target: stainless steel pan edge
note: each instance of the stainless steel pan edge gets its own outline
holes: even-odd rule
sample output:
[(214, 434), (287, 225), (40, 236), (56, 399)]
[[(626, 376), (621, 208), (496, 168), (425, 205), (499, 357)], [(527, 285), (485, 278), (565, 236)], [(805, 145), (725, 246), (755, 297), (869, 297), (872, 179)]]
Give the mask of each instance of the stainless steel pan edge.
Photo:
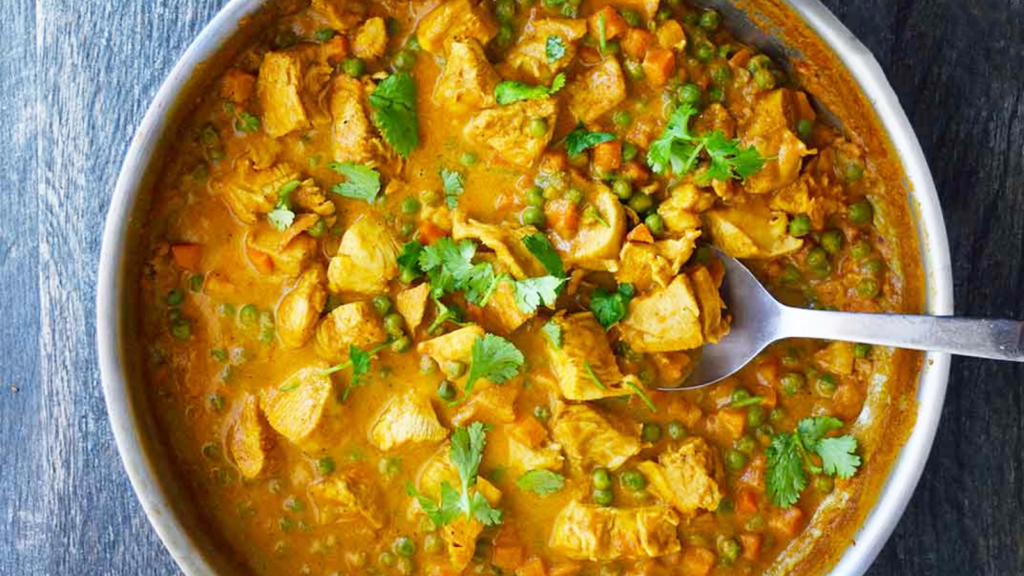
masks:
[[(119, 175), (107, 217), (100, 260), (97, 299), (97, 343), (103, 387), (112, 430), (129, 479), (153, 527), (181, 569), (188, 575), (215, 575), (217, 562), (184, 527), (169, 499), (155, 464), (144, 446), (141, 407), (134, 401), (122, 345), (130, 336), (124, 303), (132, 300), (133, 279), (126, 276), (131, 218), (142, 194), (148, 192), (143, 180), (155, 158), (158, 145), (181, 93), (197, 66), (212, 58), (238, 30), (242, 19), (256, 12), (266, 0), (231, 0), (210, 22), (183, 55), (161, 87), (136, 132)], [(902, 162), (907, 179), (908, 199), (915, 214), (925, 278), (928, 314), (949, 314), (953, 313), (951, 267), (944, 223), (935, 186), (917, 138), (882, 70), (870, 52), (817, 0), (788, 0), (791, 7), (829, 45), (859, 83), (889, 135), (892, 144)], [(912, 433), (896, 461), (876, 503), (855, 537), (856, 545), (849, 547), (833, 570), (833, 575), (860, 575), (866, 571), (897, 524), (923, 471), (937, 428), (948, 380), (950, 356), (928, 353), (919, 379), (917, 420)]]

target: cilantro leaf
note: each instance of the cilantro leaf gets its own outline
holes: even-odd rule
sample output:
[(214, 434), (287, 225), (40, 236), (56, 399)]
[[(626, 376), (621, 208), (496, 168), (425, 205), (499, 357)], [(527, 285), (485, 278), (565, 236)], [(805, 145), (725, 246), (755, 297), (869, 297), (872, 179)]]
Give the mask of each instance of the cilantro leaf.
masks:
[(347, 180), (333, 186), (331, 191), (344, 197), (364, 201), (368, 203), (374, 202), (381, 188), (380, 173), (373, 169), (366, 166), (349, 162), (343, 163), (332, 162), (327, 165), (334, 171), (344, 176)]
[[(475, 517), (484, 525), (495, 525), (501, 522), (502, 516), (500, 511), (492, 508), (488, 501), (478, 491), (470, 498), (469, 489), (477, 484), (477, 478), (486, 442), (487, 426), (480, 422), (474, 422), (467, 427), (458, 426), (452, 434), (449, 458), (459, 473), (462, 491), (458, 497), (459, 509), (469, 517)], [(451, 495), (456, 492), (449, 485), (449, 494), (445, 495), (444, 485), (442, 485), (442, 509), (446, 500), (452, 500)]]
[[(829, 433), (842, 427), (842, 420), (828, 416), (805, 418), (799, 422), (795, 433), (782, 433), (774, 435), (767, 450), (767, 493), (778, 507), (789, 507), (796, 503), (808, 483), (807, 471), (846, 479), (854, 476), (862, 461), (856, 453), (858, 445), (854, 436), (825, 437)], [(818, 466), (809, 458), (809, 454), (815, 454), (821, 458), (822, 466)]]
[(268, 219), (275, 229), (282, 231), (286, 230), (293, 222), (296, 214), (291, 210), (290, 194), (300, 186), (299, 180), (292, 180), (283, 185), (278, 194), (278, 199), (272, 211), (268, 213)]
[(527, 236), (521, 240), (526, 247), (540, 262), (548, 273), (555, 277), (562, 278), (566, 277), (563, 263), (559, 255), (547, 237), (542, 233), (538, 232)]
[(235, 121), (235, 129), (245, 133), (252, 133), (260, 129), (261, 123), (259, 117), (247, 112), (240, 112)]
[(456, 209), (458, 205), (458, 198), (464, 191), (464, 187), (463, 176), (460, 172), (442, 167), (439, 172), (442, 182), (447, 205), (450, 210)]
[(818, 444), (815, 451), (822, 458), (822, 467), (825, 474), (837, 476), (843, 479), (851, 478), (855, 474), (861, 463), (861, 458), (855, 453), (858, 446), (856, 439), (848, 434), (840, 437), (822, 439)]
[(606, 329), (623, 319), (628, 314), (628, 304), (632, 297), (634, 292), (631, 284), (621, 284), (616, 291), (611, 293), (600, 287), (596, 288), (591, 295), (589, 308), (594, 314), (600, 324)]
[(354, 345), (350, 344), (349, 349), (349, 355), (352, 366), (352, 378), (350, 382), (350, 386), (354, 385), (365, 375), (369, 372), (371, 357), (370, 353), (362, 350)]
[(800, 442), (805, 449), (811, 451), (815, 451), (818, 443), (822, 439), (830, 432), (838, 429), (842, 427), (842, 421), (837, 418), (829, 416), (813, 417), (805, 418), (798, 423), (797, 432)]
[(566, 146), (567, 152), (570, 157), (576, 156), (586, 150), (602, 143), (611, 141), (615, 139), (615, 135), (605, 132), (589, 132), (582, 123), (577, 125), (575, 129), (566, 136)]
[(744, 179), (759, 171), (768, 160), (760, 155), (755, 147), (742, 148), (738, 139), (728, 139), (719, 129), (708, 134), (694, 135), (689, 130), (688, 123), (697, 112), (690, 104), (683, 104), (675, 109), (669, 119), (662, 134), (652, 143), (648, 151), (647, 163), (655, 173), (663, 174), (670, 168), (675, 175), (680, 176), (695, 170), (703, 151), (709, 159), (707, 170), (699, 174), (697, 180), (702, 185), (714, 180)]
[[(410, 496), (416, 498), (421, 508), (436, 527), (440, 527), (453, 521), (458, 517), (458, 510), (453, 516), (451, 507), (446, 509), (442, 505), (419, 492), (411, 483), (406, 483), (406, 493)], [(447, 483), (442, 483), (442, 489)]]
[(564, 74), (560, 73), (554, 77), (550, 88), (542, 85), (535, 86), (512, 80), (506, 80), (499, 82), (495, 88), (495, 97), (499, 105), (506, 105), (525, 100), (533, 100), (545, 98), (556, 93), (564, 87), (566, 80)]
[(502, 511), (492, 507), (482, 493), (475, 492), (470, 503), (470, 509), (474, 517), (479, 521), (486, 526), (492, 526), (501, 524), (503, 519)]
[(418, 117), (416, 107), (416, 84), (411, 74), (402, 72), (390, 76), (380, 82), (368, 99), (374, 112), (373, 121), (383, 134), (385, 140), (403, 157), (408, 157), (412, 150), (419, 144), (418, 131)]
[(553, 64), (565, 56), (567, 48), (562, 38), (556, 35), (552, 35), (547, 37), (545, 44), (545, 53), (549, 64)]
[(567, 280), (566, 278), (559, 278), (549, 275), (540, 277), (514, 281), (514, 296), (518, 307), (523, 313), (532, 314), (542, 304), (553, 309), (560, 290)]
[(808, 485), (808, 479), (804, 467), (804, 456), (797, 438), (794, 434), (783, 433), (774, 435), (766, 451), (767, 461), (766, 482), (767, 494), (774, 505), (784, 508), (789, 508), (799, 500), (800, 494)]
[(553, 320), (549, 320), (546, 324), (543, 325), (541, 329), (548, 339), (553, 348), (557, 350), (562, 348), (563, 338), (563, 332), (561, 326)]
[(471, 356), (471, 366), (465, 388), (467, 394), (471, 391), (476, 379), (485, 378), (496, 383), (501, 383), (518, 375), (519, 369), (525, 362), (525, 356), (512, 343), (504, 338), (489, 333), (476, 339), (473, 346)]
[(474, 304), (485, 305), (496, 287), (499, 279), (489, 262), (473, 264), (472, 259), (476, 252), (476, 245), (472, 240), (464, 239), (457, 244), (448, 237), (443, 237), (424, 249), (419, 258), (420, 268), (427, 273), (430, 280), (432, 295), (437, 299), (450, 292), (464, 291), (467, 299)]
[(534, 492), (539, 495), (547, 495), (555, 493), (561, 490), (565, 484), (565, 480), (564, 476), (558, 473), (543, 469), (537, 469), (528, 471), (519, 477), (516, 483), (521, 490)]
[(404, 244), (401, 249), (397, 257), (397, 262), (401, 272), (408, 272), (410, 278), (415, 278), (422, 274), (419, 268), (419, 259), (424, 249), (423, 245), (417, 240), (413, 240)]
[(446, 322), (451, 322), (457, 325), (464, 325), (464, 315), (458, 307), (454, 305), (447, 305), (440, 300), (434, 299), (437, 308), (436, 317), (426, 331), (431, 334), (435, 332)]

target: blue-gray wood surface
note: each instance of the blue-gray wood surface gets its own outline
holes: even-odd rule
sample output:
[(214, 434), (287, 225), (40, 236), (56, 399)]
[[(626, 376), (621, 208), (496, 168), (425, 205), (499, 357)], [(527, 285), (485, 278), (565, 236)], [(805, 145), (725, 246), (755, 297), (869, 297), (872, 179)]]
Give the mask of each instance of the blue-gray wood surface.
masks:
[[(158, 87), (184, 49), (224, 2), (213, 0), (0, 0), (0, 205), (5, 215), (0, 226), (0, 505), (0, 575), (173, 574), (178, 571), (145, 518), (120, 463), (106, 417), (95, 353), (94, 297), (102, 227), (119, 167), (133, 132)], [(941, 195), (951, 246), (958, 313), (1024, 318), (1024, 0), (823, 0), (873, 52), (890, 79), (920, 139)], [(937, 440), (918, 490), (870, 574), (1024, 574), (1024, 369), (1017, 365), (956, 359)]]

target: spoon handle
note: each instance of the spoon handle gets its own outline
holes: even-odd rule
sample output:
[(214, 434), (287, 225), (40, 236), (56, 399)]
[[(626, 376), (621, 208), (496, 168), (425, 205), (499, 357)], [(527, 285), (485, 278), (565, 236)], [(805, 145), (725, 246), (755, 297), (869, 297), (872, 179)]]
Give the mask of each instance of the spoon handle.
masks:
[(785, 307), (780, 318), (780, 332), (782, 337), (800, 337), (850, 341), (911, 349), (937, 351), (974, 357), (1022, 362), (1024, 358), (1024, 322), (1012, 320), (933, 316), (875, 314), (822, 311)]

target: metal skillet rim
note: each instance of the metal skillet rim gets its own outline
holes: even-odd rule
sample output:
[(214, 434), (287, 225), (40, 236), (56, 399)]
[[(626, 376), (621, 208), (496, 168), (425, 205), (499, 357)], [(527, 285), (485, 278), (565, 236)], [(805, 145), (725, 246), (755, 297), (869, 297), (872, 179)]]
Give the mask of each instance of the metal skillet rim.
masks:
[[(127, 287), (123, 276), (129, 230), (129, 219), (139, 197), (148, 191), (141, 186), (179, 94), (199, 64), (211, 59), (238, 30), (242, 19), (255, 13), (267, 0), (231, 0), (205, 27), (180, 58), (155, 96), (134, 136), (117, 181), (104, 229), (96, 301), (98, 354), (105, 399), (114, 437), (126, 472), (152, 526), (182, 571), (190, 575), (217, 575), (215, 568), (175, 515), (157, 480), (157, 474), (140, 440), (139, 416), (130, 400), (127, 375), (120, 343), (125, 339), (122, 304)], [(927, 293), (927, 313), (953, 314), (952, 282), (948, 240), (936, 190), (920, 144), (896, 96), (872, 53), (817, 0), (786, 0), (790, 7), (835, 52), (868, 97), (903, 165), (905, 176), (915, 192), (908, 198), (915, 212)], [(919, 380), (917, 420), (867, 518), (855, 534), (856, 545), (849, 546), (831, 572), (836, 575), (851, 576), (863, 574), (877, 556), (900, 519), (923, 472), (938, 425), (949, 376), (950, 355), (931, 353), (926, 355)]]

